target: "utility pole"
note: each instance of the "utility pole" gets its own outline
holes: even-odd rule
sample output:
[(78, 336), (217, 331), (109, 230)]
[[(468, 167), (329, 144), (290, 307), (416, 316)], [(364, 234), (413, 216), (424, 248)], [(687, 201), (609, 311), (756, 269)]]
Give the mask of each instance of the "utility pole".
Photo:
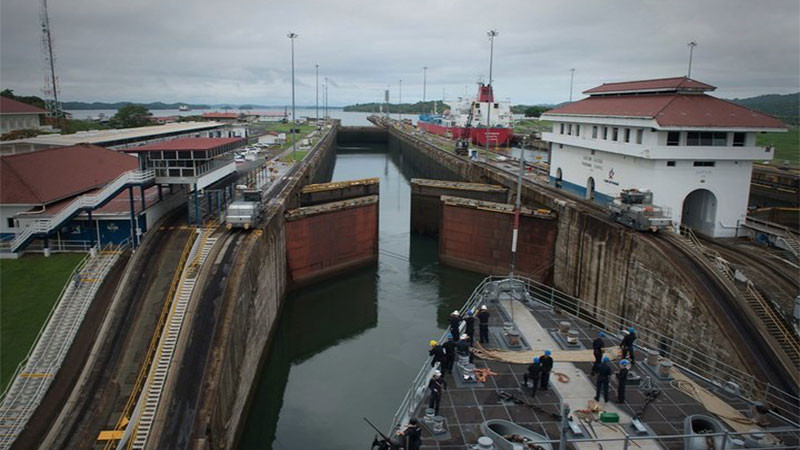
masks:
[(491, 30), (486, 34), (490, 39), (490, 64), (489, 77), (488, 84), (490, 89), (491, 95), (487, 110), (486, 135), (485, 134), (486, 142), (486, 150), (488, 154), (490, 143), (489, 145), (490, 136), (489, 132), (490, 130), (490, 124), (491, 110), (493, 106), (494, 100), (493, 96), (492, 79), (493, 57), (493, 46), (494, 38), (500, 34), (495, 30)]
[(521, 188), (523, 179), (525, 159), (524, 158), (524, 146), (520, 150), (520, 156), (519, 160), (520, 168), (518, 178), (517, 190), (514, 214), (514, 219), (512, 235), (512, 243), (511, 256), (510, 273), (509, 278), (513, 279), (515, 268), (517, 243), (518, 239), (519, 221), (521, 206)]
[(291, 72), (292, 76), (292, 130), (293, 152), (292, 158), (296, 163), (296, 126), (295, 103), (295, 85), (294, 62), (294, 40), (299, 36), (295, 33), (291, 32), (287, 36), (291, 41), (291, 58), (292, 68)]
[(402, 117), (401, 118), (402, 93), (402, 80), (403, 79), (399, 80), (399, 96), (398, 103), (399, 101), (398, 108), (398, 121), (401, 121)]
[(318, 122), (319, 116), (319, 80), (318, 73), (319, 65), (315, 63), (315, 71), (316, 89), (315, 114), (316, 121)]
[(323, 79), (325, 80), (324, 87), (324, 114), (326, 120), (328, 117), (328, 78), (326, 77)]
[(573, 87), (574, 75), (575, 69), (573, 68), (570, 69), (571, 74), (570, 83), (570, 92), (569, 101), (572, 102), (573, 98)]
[(694, 48), (698, 45), (698, 43), (694, 41), (690, 41), (687, 45), (690, 49), (689, 61), (687, 78), (691, 78), (691, 72), (693, 53)]
[(427, 66), (424, 66), (423, 69), (423, 104), (426, 100), (426, 78)]

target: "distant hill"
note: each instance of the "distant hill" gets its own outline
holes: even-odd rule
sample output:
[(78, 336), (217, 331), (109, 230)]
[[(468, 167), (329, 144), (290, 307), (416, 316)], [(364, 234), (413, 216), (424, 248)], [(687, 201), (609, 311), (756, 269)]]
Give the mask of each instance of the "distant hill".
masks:
[(783, 95), (775, 94), (763, 95), (749, 98), (739, 99), (728, 99), (732, 102), (778, 118), (787, 124), (796, 125), (800, 125), (800, 92), (796, 93)]
[(441, 113), (445, 109), (450, 108), (450, 106), (439, 101), (429, 101), (425, 102), (418, 102), (414, 104), (386, 104), (374, 102), (344, 106), (343, 111), (348, 112), (379, 112), (382, 106), (385, 112), (393, 113), (412, 114), (418, 114), (431, 113), (434, 109), (434, 102), (436, 105), (436, 110)]
[(168, 110), (177, 109), (182, 105), (186, 105), (194, 109), (208, 109), (210, 105), (197, 104), (175, 103), (169, 103), (157, 102), (147, 103), (125, 102), (127, 101), (110, 103), (102, 102), (93, 102), (89, 103), (85, 102), (68, 101), (66, 102), (62, 102), (62, 109), (67, 110), (116, 110), (128, 104), (139, 104), (150, 110)]

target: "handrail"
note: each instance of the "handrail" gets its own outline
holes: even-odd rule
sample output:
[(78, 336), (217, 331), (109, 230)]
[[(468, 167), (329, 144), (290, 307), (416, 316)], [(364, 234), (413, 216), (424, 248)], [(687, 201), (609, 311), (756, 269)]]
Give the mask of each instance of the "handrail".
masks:
[[(708, 352), (699, 346), (691, 346), (609, 311), (599, 308), (578, 298), (562, 292), (552, 287), (528, 278), (516, 276), (512, 283), (524, 283), (525, 290), (532, 300), (552, 308), (560, 308), (562, 312), (603, 330), (610, 336), (616, 336), (618, 330), (631, 326), (639, 330), (637, 347), (643, 350), (653, 349), (658, 351), (662, 356), (670, 357), (674, 365), (714, 385), (721, 387), (730, 387), (733, 382), (741, 391), (740, 396), (748, 401), (763, 400), (774, 407), (777, 414), (796, 426), (800, 426), (800, 413), (797, 407), (800, 402), (800, 398), (762, 381), (749, 374), (720, 361), (713, 360), (707, 356)], [(432, 370), (429, 356), (417, 375), (394, 417), (391, 430), (394, 430), (411, 416), (424, 395), (424, 386), (428, 381)], [(484, 297), (486, 285), (491, 282), (511, 281), (505, 277), (489, 276), (481, 282), (464, 305), (463, 310), (473, 307)]]
[(83, 270), (91, 256), (91, 255), (88, 251), (86, 255), (72, 271), (69, 276), (67, 282), (63, 285), (62, 289), (43, 323), (26, 356), (18, 365), (16, 370), (10, 378), (8, 384), (0, 395), (0, 403), (2, 403), (16, 378), (30, 358), (40, 340), (43, 333), (59, 304), (65, 292), (73, 282), (75, 274)]
[[(800, 361), (800, 340), (790, 324), (785, 319), (782, 313), (770, 302), (765, 299), (750, 280), (746, 280), (742, 297), (748, 312), (752, 312), (757, 326), (759, 322), (764, 326), (758, 328), (765, 338), (772, 338), (788, 359), (784, 364), (797, 366)], [(723, 282), (730, 284), (731, 289), (734, 294), (740, 293), (734, 284), (735, 272), (728, 261), (717, 252), (702, 244), (692, 229), (681, 225), (681, 232), (688, 237), (698, 252), (713, 263), (716, 269), (724, 275)], [(765, 318), (759, 321), (758, 310), (764, 311)]]
[(83, 209), (93, 209), (114, 195), (127, 184), (141, 184), (155, 179), (155, 171), (151, 169), (146, 171), (136, 170), (127, 171), (106, 185), (99, 191), (93, 194), (85, 194), (76, 198), (60, 211), (50, 218), (44, 219), (37, 219), (28, 227), (18, 233), (11, 243), (11, 250), (15, 252), (31, 237), (37, 233), (46, 233), (51, 231)]

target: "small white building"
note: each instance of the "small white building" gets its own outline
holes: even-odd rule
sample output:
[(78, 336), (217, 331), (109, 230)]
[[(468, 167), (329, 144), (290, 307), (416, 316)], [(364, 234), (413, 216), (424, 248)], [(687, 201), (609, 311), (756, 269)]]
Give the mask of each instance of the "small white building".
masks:
[(756, 133), (771, 131), (786, 131), (785, 125), (775, 118), (705, 94), (716, 87), (684, 77), (670, 78), (605, 84), (585, 91), (589, 97), (546, 112), (541, 118), (554, 122), (552, 132), (543, 133), (542, 137), (551, 147), (550, 177), (553, 184), (600, 203), (608, 203), (624, 189), (634, 188), (653, 191), (653, 204), (670, 209), (675, 226), (686, 225), (705, 235), (715, 237), (731, 237), (736, 235), (737, 227), (746, 217), (753, 161), (772, 160), (773, 150), (756, 146)]
[(36, 129), (40, 128), (40, 116), (46, 114), (46, 110), (5, 97), (0, 97), (0, 134), (5, 134), (16, 130), (31, 129)]

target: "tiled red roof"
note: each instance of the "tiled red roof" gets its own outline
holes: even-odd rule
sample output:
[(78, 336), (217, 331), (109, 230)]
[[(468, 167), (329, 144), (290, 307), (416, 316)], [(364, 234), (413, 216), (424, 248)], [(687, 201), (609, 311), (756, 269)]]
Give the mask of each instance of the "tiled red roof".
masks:
[(239, 113), (210, 112), (204, 113), (202, 115), (203, 118), (218, 119), (235, 119), (239, 117)]
[(584, 91), (585, 94), (598, 94), (618, 92), (643, 91), (688, 90), (697, 90), (704, 91), (717, 89), (716, 87), (685, 77), (674, 77), (668, 78), (634, 81), (610, 83), (605, 83), (600, 86)]
[(45, 114), (48, 112), (43, 109), (24, 103), (5, 97), (0, 96), (0, 114)]
[(186, 151), (199, 150), (209, 150), (226, 145), (231, 144), (238, 143), (243, 145), (247, 142), (247, 138), (181, 138), (121, 150), (130, 153), (136, 153), (150, 151), (157, 151), (182, 150)]
[(578, 115), (615, 117), (646, 118), (655, 119), (661, 127), (675, 127), (679, 126), (698, 127), (776, 128), (780, 129), (787, 128), (781, 121), (773, 117), (730, 102), (702, 94), (652, 94), (654, 95), (606, 96), (590, 97), (549, 111), (545, 114), (566, 115)]
[(137, 160), (130, 156), (94, 145), (77, 145), (66, 147), (58, 147), (16, 155), (0, 156), (0, 204), (47, 204), (83, 193), (106, 184), (128, 170), (137, 169)]

